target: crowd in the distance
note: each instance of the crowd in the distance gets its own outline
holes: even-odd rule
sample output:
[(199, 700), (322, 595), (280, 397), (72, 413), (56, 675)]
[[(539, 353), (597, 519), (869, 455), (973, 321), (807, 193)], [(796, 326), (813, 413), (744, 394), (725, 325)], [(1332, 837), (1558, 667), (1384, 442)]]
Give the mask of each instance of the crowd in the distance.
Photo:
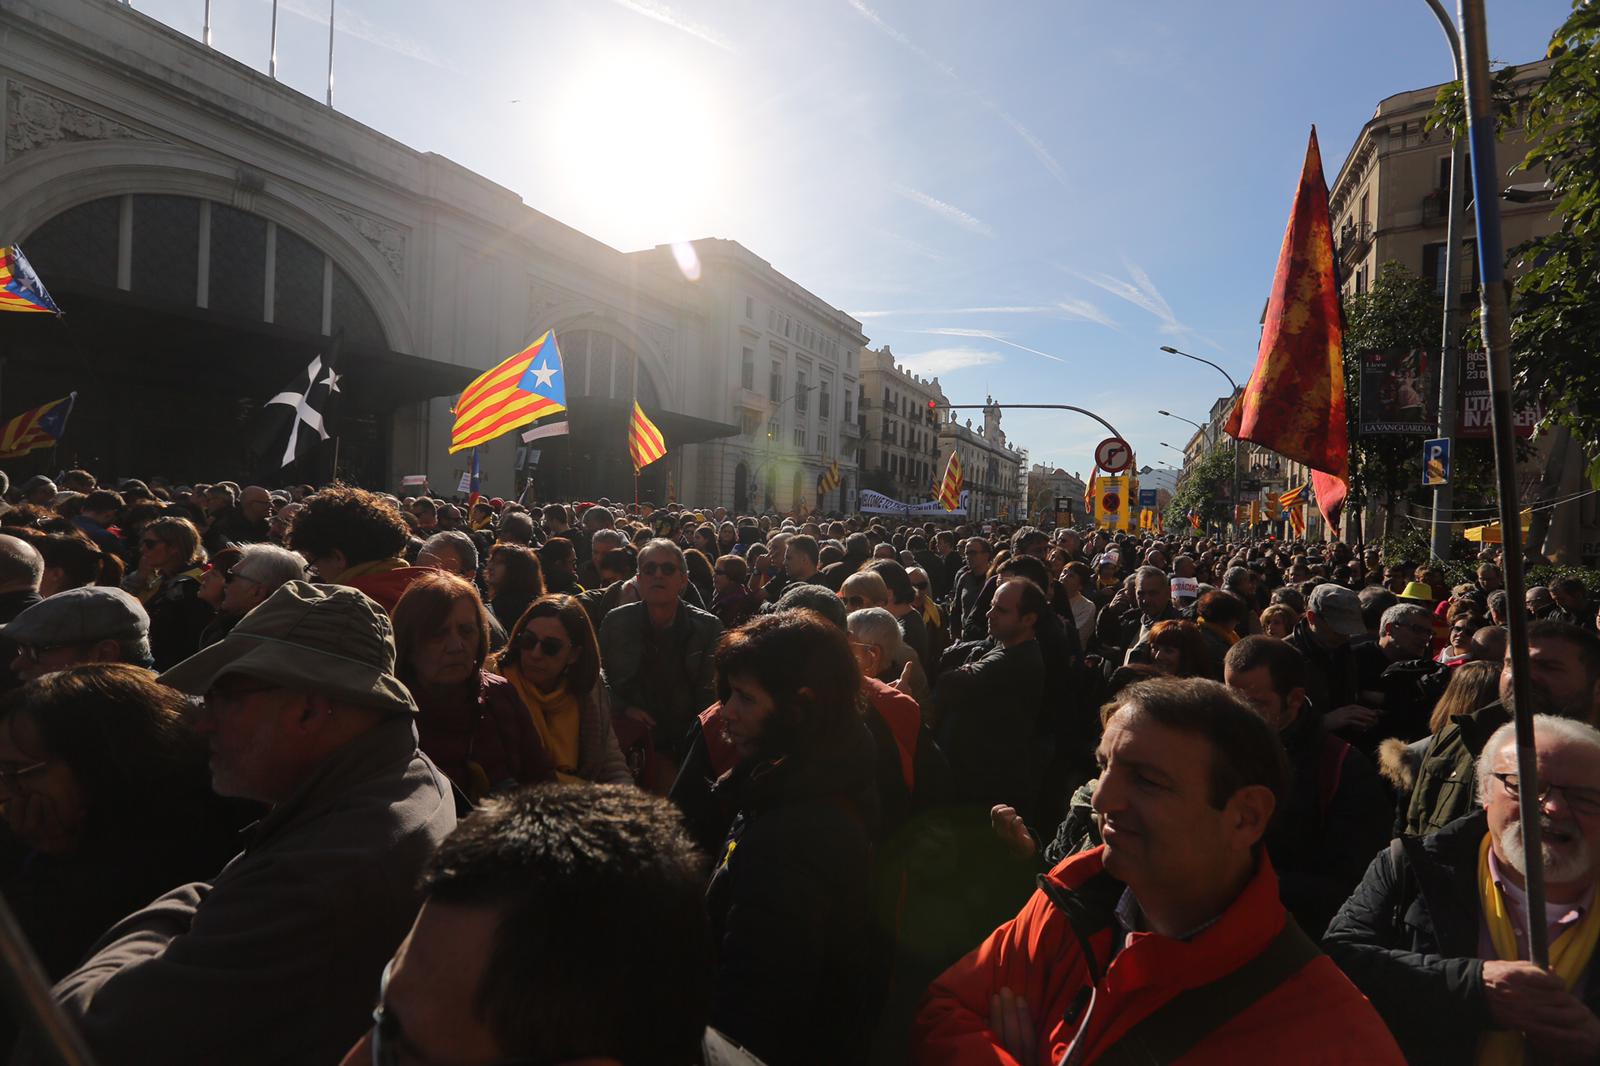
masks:
[[(723, 509), (402, 498), (353, 488), (122, 481), (114, 489), (75, 469), (0, 490), (0, 669), (0, 888), (54, 986), (54, 998), (103, 1063), (695, 1063), (1477, 1062), (1600, 1061), (1600, 635), (1581, 580), (1526, 590), (1552, 966), (1530, 964), (1501, 570), (1486, 555), (1471, 582), (1351, 546), (1153, 537), (985, 523), (943, 528), (879, 516), (735, 515)], [(16, 1062), (49, 1061), (39, 1033), (13, 1018)]]

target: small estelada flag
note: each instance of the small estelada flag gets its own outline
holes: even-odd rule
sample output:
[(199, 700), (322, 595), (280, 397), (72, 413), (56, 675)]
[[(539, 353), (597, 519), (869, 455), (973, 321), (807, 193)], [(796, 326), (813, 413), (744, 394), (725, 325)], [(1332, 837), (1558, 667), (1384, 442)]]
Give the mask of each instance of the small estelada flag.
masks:
[(39, 449), (55, 446), (64, 432), (76, 398), (75, 392), (65, 397), (25, 411), (0, 426), (0, 459), (14, 459)]
[(960, 507), (960, 498), (964, 482), (958, 451), (952, 450), (936, 499), (946, 511), (954, 511)]
[(838, 487), (841, 481), (841, 476), (839, 462), (835, 458), (827, 470), (819, 477), (818, 488), (820, 492), (828, 492)]
[(667, 455), (667, 449), (661, 432), (645, 414), (638, 402), (634, 401), (630, 426), (628, 448), (636, 472)]

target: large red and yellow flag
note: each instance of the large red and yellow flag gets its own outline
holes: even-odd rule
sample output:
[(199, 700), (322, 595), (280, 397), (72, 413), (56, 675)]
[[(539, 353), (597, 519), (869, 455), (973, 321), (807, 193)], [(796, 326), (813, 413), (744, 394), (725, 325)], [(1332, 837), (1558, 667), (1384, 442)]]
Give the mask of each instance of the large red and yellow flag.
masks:
[(957, 450), (952, 449), (936, 498), (946, 511), (954, 511), (960, 507), (960, 499), (964, 483), (963, 471)]
[(1311, 467), (1319, 508), (1334, 530), (1347, 492), (1349, 449), (1343, 362), (1343, 325), (1327, 192), (1316, 134), (1313, 127), (1290, 220), (1282, 244), (1254, 372), (1224, 427), (1233, 438), (1257, 443)]
[(478, 446), (503, 434), (537, 420), (566, 410), (563, 366), (554, 332), (549, 330), (528, 347), (475, 378), (463, 391), (453, 408), (455, 416), (449, 452), (453, 454), (466, 448)]
[(667, 449), (661, 432), (645, 414), (639, 404), (635, 400), (630, 426), (628, 447), (630, 455), (636, 472), (665, 456)]
[(1084, 499), (1084, 507), (1086, 516), (1093, 519), (1096, 512), (1096, 490), (1098, 470), (1097, 466), (1091, 471), (1091, 477), (1087, 484)]

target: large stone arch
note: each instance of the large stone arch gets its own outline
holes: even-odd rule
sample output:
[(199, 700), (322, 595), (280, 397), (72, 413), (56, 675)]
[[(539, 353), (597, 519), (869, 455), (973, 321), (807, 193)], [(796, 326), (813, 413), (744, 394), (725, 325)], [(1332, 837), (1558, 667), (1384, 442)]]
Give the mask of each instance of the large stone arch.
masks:
[(206, 199), (234, 206), (284, 226), (319, 248), (346, 272), (367, 299), (381, 325), (391, 350), (414, 354), (414, 338), (402, 282), (393, 263), (335, 207), (273, 176), (180, 146), (124, 141), (99, 141), (35, 150), (0, 168), (0, 231), (26, 246), (26, 236), (61, 213), (92, 200), (129, 194), (166, 194)]

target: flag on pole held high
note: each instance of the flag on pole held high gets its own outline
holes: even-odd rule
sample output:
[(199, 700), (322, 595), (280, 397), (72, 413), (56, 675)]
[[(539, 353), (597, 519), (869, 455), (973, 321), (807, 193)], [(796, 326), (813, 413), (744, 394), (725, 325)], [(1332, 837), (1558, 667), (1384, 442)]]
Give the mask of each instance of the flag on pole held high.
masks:
[(49, 313), (59, 316), (63, 313), (50, 296), (18, 245), (0, 248), (0, 311)]
[(481, 473), (479, 452), (478, 448), (474, 447), (471, 454), (471, 460), (469, 484), (469, 495), (468, 504), (469, 508), (475, 505), (481, 497)]
[(960, 500), (964, 482), (963, 472), (958, 452), (952, 449), (936, 498), (946, 511), (954, 511), (960, 507)]
[(1098, 467), (1095, 467), (1087, 484), (1084, 499), (1084, 506), (1085, 514), (1092, 519), (1096, 510), (1095, 504)]
[(56, 445), (64, 433), (76, 396), (75, 392), (64, 398), (41, 405), (19, 414), (0, 427), (0, 459), (15, 459), (36, 450)]
[(630, 424), (628, 448), (636, 473), (666, 455), (667, 449), (661, 432), (645, 414), (641, 406), (635, 400)]
[(341, 342), (337, 338), (327, 356), (317, 354), (302, 372), (283, 390), (266, 401), (261, 412), (256, 452), (273, 458), (281, 468), (309, 455), (321, 441), (328, 440), (331, 435), (328, 424), (332, 417), (333, 398), (340, 392), (341, 377), (336, 368)]
[(1225, 430), (1236, 439), (1254, 442), (1311, 467), (1318, 506), (1334, 530), (1348, 490), (1349, 452), (1343, 360), (1343, 323), (1326, 186), (1316, 133), (1313, 127), (1273, 283), (1254, 372), (1228, 417)]
[(834, 490), (841, 484), (841, 476), (839, 463), (836, 458), (830, 465), (828, 469), (821, 474), (818, 481), (818, 490), (823, 493)]
[(563, 367), (554, 331), (547, 331), (528, 347), (480, 375), (463, 390), (454, 407), (455, 418), (449, 450), (451, 454), (485, 443), (505, 433), (566, 410)]

